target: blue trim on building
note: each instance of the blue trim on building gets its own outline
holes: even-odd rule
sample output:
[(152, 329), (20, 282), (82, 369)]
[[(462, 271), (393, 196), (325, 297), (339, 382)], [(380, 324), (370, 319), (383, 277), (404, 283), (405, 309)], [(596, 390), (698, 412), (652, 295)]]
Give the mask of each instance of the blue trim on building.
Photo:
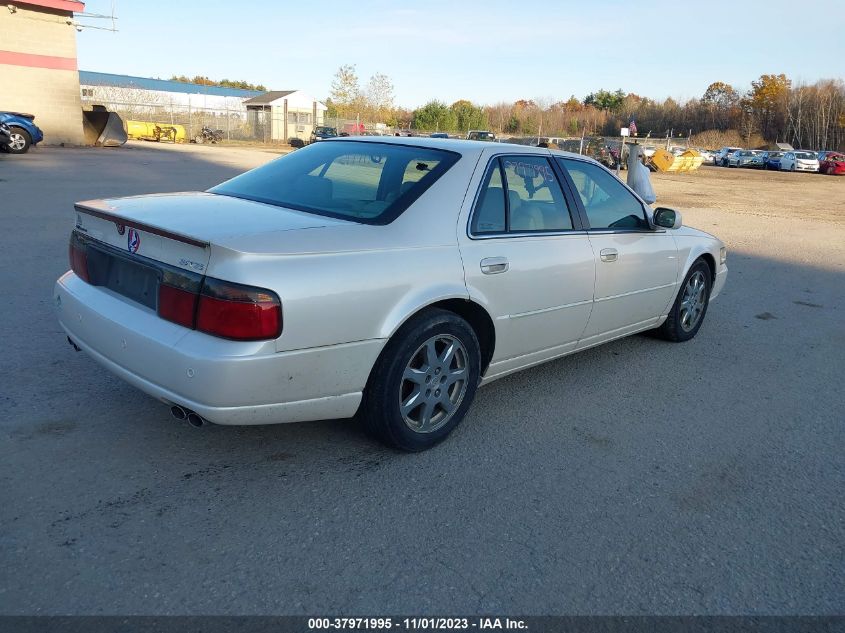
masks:
[(80, 86), (108, 86), (190, 94), (198, 94), (227, 97), (250, 98), (266, 93), (261, 91), (247, 90), (215, 86), (210, 86), (166, 80), (121, 75), (79, 70)]

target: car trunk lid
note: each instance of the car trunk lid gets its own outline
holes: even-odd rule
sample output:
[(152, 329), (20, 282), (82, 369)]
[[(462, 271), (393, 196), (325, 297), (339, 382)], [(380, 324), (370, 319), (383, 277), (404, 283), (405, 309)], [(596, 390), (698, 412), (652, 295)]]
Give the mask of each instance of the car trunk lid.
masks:
[(71, 240), (71, 264), (75, 253), (85, 260), (85, 280), (154, 310), (158, 310), (159, 290), (163, 285), (181, 288), (191, 292), (197, 291), (209, 270), (212, 252), (222, 261), (240, 257), (244, 253), (278, 252), (299, 253), (313, 249), (313, 229), (334, 227), (342, 231), (357, 228), (356, 224), (267, 204), (214, 194), (189, 193), (155, 195), (81, 202), (75, 205), (76, 225)]

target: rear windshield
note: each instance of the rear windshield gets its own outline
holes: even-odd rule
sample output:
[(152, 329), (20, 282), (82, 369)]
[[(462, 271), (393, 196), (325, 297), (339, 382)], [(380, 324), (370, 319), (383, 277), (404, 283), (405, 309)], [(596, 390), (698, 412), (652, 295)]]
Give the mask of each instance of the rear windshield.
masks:
[(335, 128), (327, 127), (317, 127), (315, 131), (316, 133), (321, 134), (327, 134), (336, 135), (336, 131)]
[(397, 217), (460, 158), (459, 154), (449, 151), (386, 143), (336, 140), (313, 144), (212, 188), (210, 192), (282, 206), (317, 214), (371, 224), (387, 224)]

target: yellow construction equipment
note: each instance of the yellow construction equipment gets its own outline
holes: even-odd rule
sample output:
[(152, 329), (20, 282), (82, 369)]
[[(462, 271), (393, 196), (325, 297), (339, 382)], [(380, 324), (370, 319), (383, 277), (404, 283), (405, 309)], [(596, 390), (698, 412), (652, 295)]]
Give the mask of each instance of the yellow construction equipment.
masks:
[(651, 164), (660, 172), (684, 172), (696, 170), (702, 165), (704, 158), (700, 153), (693, 149), (689, 149), (677, 156), (667, 150), (657, 149), (654, 153), (650, 160)]
[(127, 120), (126, 125), (129, 138), (157, 141), (183, 142), (187, 142), (187, 134), (183, 125), (177, 124), (149, 122)]

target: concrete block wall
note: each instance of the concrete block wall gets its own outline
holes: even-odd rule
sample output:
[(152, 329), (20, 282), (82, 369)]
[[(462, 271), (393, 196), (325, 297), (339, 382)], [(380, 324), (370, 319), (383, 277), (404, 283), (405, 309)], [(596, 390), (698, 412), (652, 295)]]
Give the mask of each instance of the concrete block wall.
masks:
[(28, 112), (36, 116), (35, 123), (45, 132), (44, 144), (54, 145), (62, 143), (76, 145), (84, 144), (81, 99), (77, 66), (76, 29), (71, 23), (73, 13), (22, 4), (13, 3), (14, 11), (5, 4), (0, 4), (0, 110)]

